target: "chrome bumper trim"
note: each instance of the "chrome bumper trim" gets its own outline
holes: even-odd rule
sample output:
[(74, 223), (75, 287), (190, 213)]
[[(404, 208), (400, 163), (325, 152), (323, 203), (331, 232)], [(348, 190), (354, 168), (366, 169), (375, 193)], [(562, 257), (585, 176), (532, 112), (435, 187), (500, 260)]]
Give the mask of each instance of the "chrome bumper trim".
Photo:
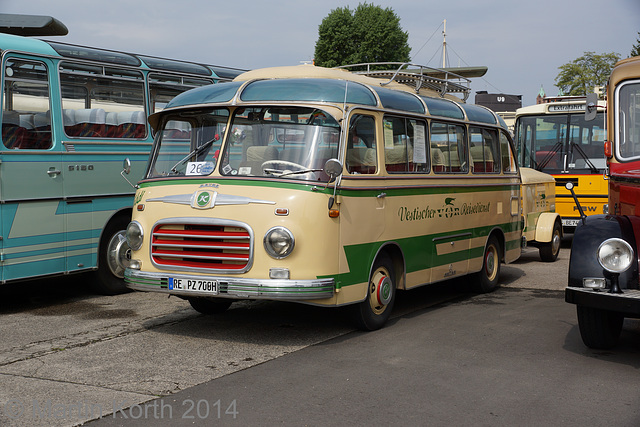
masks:
[[(241, 299), (295, 300), (325, 299), (333, 297), (335, 289), (334, 279), (292, 280), (254, 279), (222, 277), (214, 276), (198, 276), (178, 273), (174, 275), (163, 273), (149, 273), (127, 268), (124, 277), (126, 286), (132, 290), (150, 292), (158, 292), (182, 296), (207, 297), (215, 297)], [(173, 276), (195, 280), (209, 280), (218, 282), (218, 294), (194, 291), (174, 290), (169, 289), (169, 276)]]

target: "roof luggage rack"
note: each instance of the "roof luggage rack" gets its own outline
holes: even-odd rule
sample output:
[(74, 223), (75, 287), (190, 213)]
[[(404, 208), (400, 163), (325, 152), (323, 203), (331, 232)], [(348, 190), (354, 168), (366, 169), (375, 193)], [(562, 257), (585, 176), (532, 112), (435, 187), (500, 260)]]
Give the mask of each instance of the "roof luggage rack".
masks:
[[(388, 63), (381, 62), (377, 63), (367, 63), (353, 64), (335, 67), (341, 69), (345, 69), (353, 73), (381, 79), (390, 79), (380, 85), (384, 86), (394, 81), (412, 87), (417, 94), (421, 88), (426, 88), (438, 92), (442, 98), (449, 93), (461, 94), (466, 102), (470, 92), (470, 79), (446, 69), (439, 69), (410, 63), (390, 62)], [(477, 76), (485, 75), (486, 67), (475, 67), (464, 69), (455, 69)], [(380, 69), (384, 66), (390, 66), (386, 69)]]

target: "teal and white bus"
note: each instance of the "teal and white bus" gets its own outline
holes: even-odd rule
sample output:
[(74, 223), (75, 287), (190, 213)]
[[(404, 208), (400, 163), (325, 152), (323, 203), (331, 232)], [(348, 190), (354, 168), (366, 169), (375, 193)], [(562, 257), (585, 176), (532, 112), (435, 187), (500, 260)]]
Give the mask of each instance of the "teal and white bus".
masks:
[(124, 268), (118, 262), (120, 251), (127, 250), (121, 233), (130, 221), (134, 190), (120, 175), (124, 158), (131, 160), (131, 180), (138, 180), (144, 171), (154, 136), (147, 123), (147, 115), (160, 111), (176, 95), (188, 89), (232, 79), (243, 70), (74, 45), (11, 34), (0, 34), (1, 83), (0, 204), (0, 283), (43, 276), (95, 270), (98, 278), (92, 281), (99, 293), (114, 294), (126, 289), (122, 280)]

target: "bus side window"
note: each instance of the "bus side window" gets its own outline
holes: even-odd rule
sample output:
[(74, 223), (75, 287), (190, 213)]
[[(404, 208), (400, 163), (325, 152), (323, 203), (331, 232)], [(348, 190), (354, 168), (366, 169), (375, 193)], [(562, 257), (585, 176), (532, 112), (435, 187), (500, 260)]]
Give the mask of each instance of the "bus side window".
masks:
[(393, 117), (386, 117), (383, 123), (385, 147), (385, 163), (387, 172), (393, 173), (428, 172), (428, 166), (426, 152), (426, 127), (424, 122), (415, 120)]
[(90, 138), (119, 138), (134, 139), (147, 138), (144, 87), (144, 76), (137, 71), (66, 62), (61, 62), (60, 71), (64, 128), (67, 135), (71, 137)]
[(354, 115), (351, 119), (349, 129), (346, 154), (346, 165), (348, 173), (353, 174), (375, 174), (377, 167), (376, 146), (375, 121), (372, 116)]
[(52, 146), (51, 129), (51, 122), (49, 110), (49, 88), (47, 68), (44, 63), (37, 61), (32, 61), (15, 58), (8, 58), (5, 64), (4, 73), (5, 77), (2, 118), (2, 139), (5, 147), (15, 149), (48, 149)]
[(465, 128), (463, 126), (452, 124), (432, 122), (431, 127), (431, 152), (433, 168), (434, 172), (440, 173), (461, 172), (468, 172), (469, 166), (467, 159), (467, 148)]
[(517, 172), (517, 164), (515, 159), (514, 154), (509, 143), (509, 138), (505, 133), (501, 131), (500, 134), (501, 159), (502, 167), (502, 171), (505, 173), (513, 173)]
[(495, 163), (499, 157), (498, 154), (498, 144), (497, 133), (493, 130), (485, 129), (477, 127), (470, 127), (470, 157), (473, 161), (472, 167), (472, 171), (476, 173), (490, 173), (499, 172), (499, 169)]

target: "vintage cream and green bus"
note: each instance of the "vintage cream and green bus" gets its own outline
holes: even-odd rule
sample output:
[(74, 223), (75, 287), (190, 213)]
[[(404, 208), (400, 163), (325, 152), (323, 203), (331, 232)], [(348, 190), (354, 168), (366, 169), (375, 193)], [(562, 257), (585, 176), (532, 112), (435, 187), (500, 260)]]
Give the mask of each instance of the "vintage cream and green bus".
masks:
[(391, 72), (373, 71), (367, 74), (305, 65), (249, 71), (229, 82), (195, 89), (175, 97), (162, 112), (149, 117), (157, 133), (145, 176), (139, 183), (126, 239), (132, 250), (124, 278), (130, 289), (171, 294), (187, 299), (202, 314), (225, 311), (235, 299), (285, 300), (325, 306), (350, 305), (357, 325), (366, 331), (380, 328), (388, 319), (398, 291), (466, 275), (479, 292), (492, 291), (498, 284), (501, 262), (512, 262), (520, 256), (522, 229), (520, 194), (521, 180), (511, 139), (503, 121), (487, 108), (463, 103), (469, 85), (432, 76), (421, 68), (405, 66)]

